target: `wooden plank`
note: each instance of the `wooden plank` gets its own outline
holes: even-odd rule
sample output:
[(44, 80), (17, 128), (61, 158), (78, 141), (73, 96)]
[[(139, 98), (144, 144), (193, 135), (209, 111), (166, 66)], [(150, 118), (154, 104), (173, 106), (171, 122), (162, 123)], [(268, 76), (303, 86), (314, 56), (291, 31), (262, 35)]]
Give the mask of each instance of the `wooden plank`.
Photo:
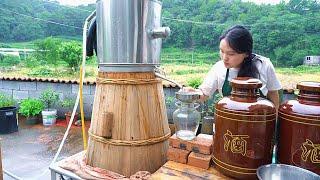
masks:
[(158, 171), (153, 174), (152, 175), (150, 179), (159, 180), (170, 180), (181, 179), (188, 180), (203, 179), (232, 180), (232, 178), (224, 176), (224, 175), (219, 172), (213, 167), (211, 167), (207, 170), (183, 164), (172, 161), (169, 161), (161, 167)]

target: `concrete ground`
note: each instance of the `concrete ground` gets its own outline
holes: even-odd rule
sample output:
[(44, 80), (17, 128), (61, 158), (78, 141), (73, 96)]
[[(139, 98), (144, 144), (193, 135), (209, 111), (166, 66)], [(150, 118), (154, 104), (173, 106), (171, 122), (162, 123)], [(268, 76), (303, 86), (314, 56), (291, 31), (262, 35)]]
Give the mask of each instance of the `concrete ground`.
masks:
[[(0, 135), (1, 140), (2, 160), (3, 169), (23, 179), (42, 180), (50, 180), (50, 171), (48, 168), (56, 153), (66, 130), (66, 124), (64, 120), (58, 120), (56, 125), (52, 126), (46, 127), (41, 124), (33, 125), (26, 125), (24, 118), (19, 118), (19, 128), (18, 132), (3, 135)], [(63, 147), (60, 155), (57, 161), (75, 154), (83, 150), (83, 145), (81, 127), (72, 126), (67, 139)], [(12, 178), (4, 174), (4, 180), (11, 180)], [(88, 128), (90, 124), (90, 121), (86, 121), (86, 127)]]

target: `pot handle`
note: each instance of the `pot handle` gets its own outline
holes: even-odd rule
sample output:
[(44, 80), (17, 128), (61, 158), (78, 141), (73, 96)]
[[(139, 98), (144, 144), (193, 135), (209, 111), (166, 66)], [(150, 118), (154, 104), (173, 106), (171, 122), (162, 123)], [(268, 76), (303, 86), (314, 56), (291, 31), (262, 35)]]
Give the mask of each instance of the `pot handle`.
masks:
[(170, 35), (171, 31), (169, 27), (160, 27), (158, 28), (157, 28), (150, 30), (150, 34), (153, 39), (161, 38), (164, 39), (168, 37)]

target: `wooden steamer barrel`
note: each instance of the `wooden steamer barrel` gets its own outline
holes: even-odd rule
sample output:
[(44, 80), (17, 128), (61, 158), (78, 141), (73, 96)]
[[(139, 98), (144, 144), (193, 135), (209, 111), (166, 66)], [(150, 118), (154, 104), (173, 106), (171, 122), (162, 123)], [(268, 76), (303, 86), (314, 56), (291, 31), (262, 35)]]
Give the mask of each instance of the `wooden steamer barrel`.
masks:
[(278, 162), (285, 164), (290, 164), (304, 168), (314, 172), (320, 175), (320, 82), (302, 82), (297, 85), (297, 87), (300, 91), (297, 100), (289, 100), (279, 106), (279, 115), (280, 129), (278, 157)]
[(272, 159), (273, 142), (276, 116), (276, 110), (272, 102), (258, 96), (258, 90), (262, 85), (261, 80), (242, 77), (239, 77), (231, 81), (232, 91), (230, 97), (225, 97), (218, 102), (215, 106), (215, 118), (216, 122), (215, 127), (216, 128), (213, 145), (214, 149), (212, 158), (216, 168), (225, 175), (237, 178), (238, 179), (256, 179), (256, 170), (259, 166), (271, 163)]
[(162, 82), (160, 79), (156, 78), (154, 72), (117, 72), (109, 73), (100, 71), (97, 80), (96, 90), (93, 108), (91, 126), (89, 130), (89, 140), (87, 152), (87, 164), (94, 167), (99, 167), (119, 173), (126, 176), (130, 176), (138, 171), (144, 170), (153, 173), (163, 165), (166, 161), (166, 154), (168, 146), (167, 140), (170, 136), (170, 132), (166, 112)]

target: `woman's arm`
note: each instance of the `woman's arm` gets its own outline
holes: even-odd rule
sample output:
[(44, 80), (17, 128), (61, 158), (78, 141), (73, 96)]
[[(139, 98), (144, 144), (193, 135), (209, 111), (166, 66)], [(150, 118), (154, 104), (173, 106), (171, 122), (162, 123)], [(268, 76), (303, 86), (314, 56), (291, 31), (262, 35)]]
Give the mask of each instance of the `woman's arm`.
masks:
[(279, 104), (279, 95), (278, 90), (274, 90), (272, 91), (268, 91), (267, 96), (268, 99), (272, 101), (275, 106), (275, 107), (278, 112)]

